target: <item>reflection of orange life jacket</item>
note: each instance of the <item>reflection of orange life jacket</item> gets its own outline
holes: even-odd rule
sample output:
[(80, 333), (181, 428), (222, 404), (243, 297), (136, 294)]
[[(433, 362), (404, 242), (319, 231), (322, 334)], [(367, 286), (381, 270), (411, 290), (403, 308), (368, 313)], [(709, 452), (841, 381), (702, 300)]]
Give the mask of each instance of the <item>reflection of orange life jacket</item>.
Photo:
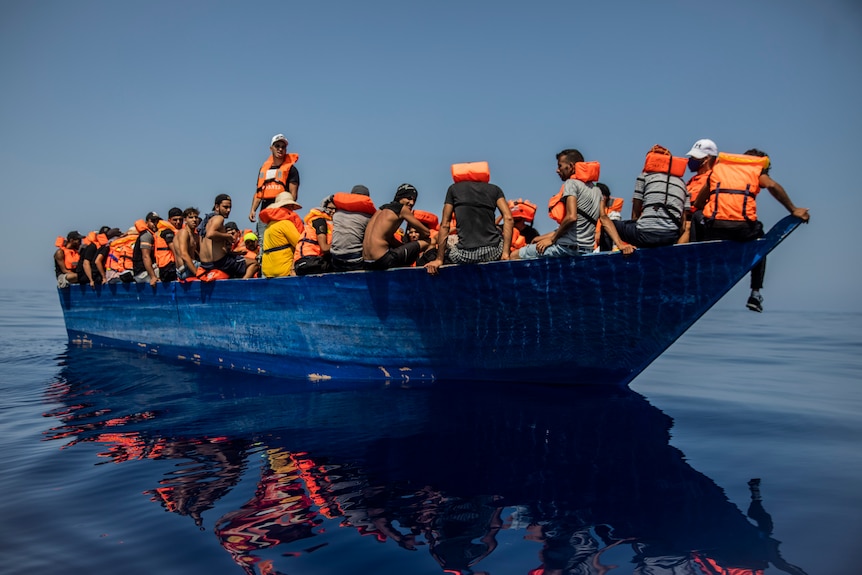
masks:
[(490, 182), (490, 172), (488, 162), (482, 162), (476, 162), (452, 164), (451, 171), (454, 182), (468, 181), (481, 182)]
[(68, 271), (74, 271), (80, 258), (80, 254), (76, 250), (66, 247), (66, 240), (61, 236), (55, 240), (55, 246), (64, 252), (64, 265)]
[(157, 231), (153, 233), (154, 239), (154, 257), (156, 267), (163, 268), (169, 264), (175, 262), (175, 257), (171, 246), (162, 236), (162, 232), (167, 230), (175, 234), (177, 230), (168, 220), (160, 220), (157, 224)]
[[(575, 165), (575, 173), (568, 179), (575, 179), (586, 183), (598, 181), (600, 174), (600, 162), (577, 162)], [(565, 181), (561, 187), (559, 192), (550, 198), (548, 205), (549, 217), (558, 223), (561, 223), (566, 211), (565, 204), (563, 200), (563, 194), (565, 187)], [(578, 213), (586, 218), (593, 222), (593, 218), (578, 208)]]
[(325, 219), (327, 223), (327, 242), (331, 242), (332, 224), (331, 217), (325, 212), (317, 208), (312, 208), (304, 219), (304, 226), (294, 254), (295, 261), (303, 257), (312, 256), (321, 256), (322, 252), (319, 244), (317, 240), (317, 232), (312, 225), (312, 221), (316, 219)]
[(752, 222), (757, 220), (756, 205), (756, 197), (760, 190), (760, 174), (769, 164), (769, 158), (765, 157), (720, 153), (710, 179), (710, 195), (703, 212), (705, 218), (732, 221), (745, 221)]
[(298, 159), (298, 154), (291, 153), (286, 155), (282, 164), (276, 168), (272, 168), (273, 160), (272, 156), (268, 157), (261, 167), (258, 176), (256, 197), (263, 199), (273, 199), (280, 193), (287, 190), (287, 181), (291, 167), (295, 164)]
[[(374, 204), (370, 197), (365, 195), (348, 193), (343, 192), (339, 192), (333, 195), (333, 202), (337, 209), (346, 211), (357, 212), (373, 215), (376, 211)], [(302, 229), (301, 225), (298, 229)]]
[(111, 242), (106, 265), (107, 268), (116, 272), (120, 273), (126, 270), (132, 270), (133, 266), (133, 247), (139, 235), (131, 234), (118, 238)]
[(686, 186), (690, 196), (691, 210), (695, 212), (696, 208), (694, 206), (695, 202), (700, 191), (702, 190), (709, 180), (711, 176), (712, 170), (710, 170), (703, 173), (694, 175), (687, 183)]
[(693, 559), (703, 573), (709, 575), (764, 575), (764, 569), (743, 567), (725, 567), (709, 557), (696, 552), (693, 555)]

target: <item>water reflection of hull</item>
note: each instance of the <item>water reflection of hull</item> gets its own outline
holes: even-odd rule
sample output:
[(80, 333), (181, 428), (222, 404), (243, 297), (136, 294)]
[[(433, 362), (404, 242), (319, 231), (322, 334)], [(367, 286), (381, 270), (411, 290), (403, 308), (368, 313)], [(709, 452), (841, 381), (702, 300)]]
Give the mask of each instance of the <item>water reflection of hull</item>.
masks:
[(249, 452), (266, 455), (255, 495), (240, 508), (221, 515), (214, 530), (236, 562), (250, 573), (276, 568), (265, 559), (271, 549), (308, 549), (327, 542), (316, 529), (324, 521), (339, 521), (341, 526), (410, 549), (424, 544), (444, 569), (466, 573), (494, 551), (496, 536), (514, 509), (518, 519), (507, 528), (525, 528), (529, 539), (542, 543), (544, 565), (575, 573), (575, 564), (597, 562), (602, 551), (618, 545), (634, 545), (634, 559), (657, 573), (685, 572), (659, 569), (654, 562), (735, 566), (754, 572), (780, 560), (775, 541), (747, 519), (714, 482), (689, 466), (680, 451), (669, 445), (670, 418), (634, 392), (602, 392), (565, 389), (494, 386), (471, 384), (438, 384), (416, 389), (374, 388), (284, 393), (265, 381), (214, 371), (205, 372), (163, 364), (153, 373), (153, 363), (118, 351), (69, 349), (62, 380), (53, 386), (50, 396), (68, 406), (53, 412), (63, 423), (49, 431), (49, 437), (67, 442), (99, 442), (109, 447), (102, 455), (118, 462), (134, 458), (169, 459), (186, 462), (183, 472), (162, 479), (150, 494), (168, 510), (193, 517), (196, 522), (246, 473)]

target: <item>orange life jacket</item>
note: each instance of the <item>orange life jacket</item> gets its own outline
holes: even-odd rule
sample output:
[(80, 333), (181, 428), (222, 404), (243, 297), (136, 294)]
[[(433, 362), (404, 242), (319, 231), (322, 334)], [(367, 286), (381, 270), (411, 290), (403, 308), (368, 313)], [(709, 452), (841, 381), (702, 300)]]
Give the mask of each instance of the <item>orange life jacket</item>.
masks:
[(293, 223), (297, 230), (302, 230), (304, 225), (299, 215), (291, 209), (283, 207), (274, 208), (270, 207), (260, 211), (260, 220), (266, 224), (277, 221), (288, 220)]
[(177, 230), (169, 221), (164, 219), (157, 222), (157, 231), (153, 233), (154, 239), (154, 258), (156, 267), (163, 268), (169, 264), (175, 262), (175, 257), (171, 246), (162, 236), (161, 232), (167, 230), (175, 234)]
[(682, 177), (686, 172), (688, 160), (684, 157), (676, 157), (666, 154), (655, 152), (651, 152), (646, 155), (643, 171), (649, 173), (668, 173), (673, 176)]
[(686, 187), (689, 193), (692, 213), (696, 210), (694, 204), (700, 191), (702, 190), (709, 180), (711, 176), (712, 170), (695, 175), (687, 182)]
[(205, 270), (201, 268), (198, 274), (199, 280), (205, 282), (210, 282), (220, 280), (226, 280), (231, 278), (227, 273), (222, 270), (217, 269)]
[(429, 212), (421, 210), (413, 210), (414, 217), (428, 227), (431, 232), (439, 230), (439, 220), (436, 214)]
[(526, 246), (526, 238), (521, 234), (517, 228), (513, 228), (512, 234), (511, 245), (511, 251), (513, 252), (521, 248)]
[(534, 219), (537, 208), (537, 205), (529, 201), (519, 198), (516, 200), (510, 200), (508, 203), (513, 218), (520, 218), (527, 222), (532, 223)]
[(321, 256), (322, 252), (319, 244), (317, 240), (317, 232), (311, 222), (316, 219), (325, 219), (327, 222), (327, 241), (331, 243), (332, 224), (331, 217), (325, 212), (317, 208), (312, 208), (304, 219), (304, 226), (294, 253), (294, 261), (306, 256)]
[(768, 167), (769, 163), (768, 157), (751, 156), (739, 154), (720, 153), (710, 178), (710, 196), (703, 210), (704, 217), (712, 220), (743, 221), (753, 222), (757, 220), (756, 197), (760, 190), (760, 177), (762, 170)]
[(488, 162), (483, 161), (481, 162), (475, 162), (452, 164), (451, 171), (454, 182), (469, 181), (486, 183), (490, 181), (490, 172)]
[[(342, 192), (339, 192), (333, 195), (333, 202), (337, 209), (347, 211), (364, 213), (372, 215), (376, 212), (376, 208), (373, 202), (369, 196)], [(302, 229), (301, 225), (296, 229)]]
[(100, 234), (95, 231), (90, 231), (87, 235), (84, 241), (82, 241), (82, 245), (94, 244), (98, 248), (104, 245), (108, 242), (107, 236), (104, 234)]
[(132, 270), (133, 266), (133, 251), (134, 245), (138, 237), (136, 234), (130, 234), (122, 237), (117, 238), (110, 244), (108, 256), (106, 263), (107, 268), (121, 274), (124, 270)]
[(272, 156), (268, 157), (261, 167), (258, 175), (256, 197), (263, 199), (275, 199), (278, 194), (287, 190), (288, 186), (287, 182), (291, 166), (292, 167), (298, 159), (298, 154), (292, 153), (286, 155), (282, 164), (276, 168), (273, 168), (273, 160)]
[[(575, 165), (575, 173), (568, 179), (575, 179), (586, 183), (599, 181), (600, 173), (600, 162), (577, 162)], [(551, 198), (548, 203), (549, 217), (560, 224), (565, 216), (566, 209), (563, 200), (563, 193), (565, 189), (565, 181), (561, 186), (560, 191)], [(579, 208), (578, 213), (591, 221), (594, 219)]]
[(55, 246), (64, 252), (64, 264), (67, 270), (74, 271), (80, 258), (79, 251), (66, 247), (66, 239), (59, 235), (55, 241)]

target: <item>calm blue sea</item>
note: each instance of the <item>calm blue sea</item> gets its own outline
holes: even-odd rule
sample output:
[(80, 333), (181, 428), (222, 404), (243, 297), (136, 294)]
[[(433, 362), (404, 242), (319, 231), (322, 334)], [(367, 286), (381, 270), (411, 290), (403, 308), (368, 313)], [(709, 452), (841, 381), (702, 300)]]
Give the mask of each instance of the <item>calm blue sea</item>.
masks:
[(714, 309), (632, 384), (630, 392), (453, 383), (408, 388), (375, 386), (349, 389), (286, 388), (280, 381), (173, 363), (119, 351), (68, 347), (57, 293), (48, 285), (31, 290), (0, 290), (0, 493), (2, 573), (243, 574), (518, 574), (711, 574), (735, 567), (734, 573), (857, 574), (862, 566), (862, 315)]

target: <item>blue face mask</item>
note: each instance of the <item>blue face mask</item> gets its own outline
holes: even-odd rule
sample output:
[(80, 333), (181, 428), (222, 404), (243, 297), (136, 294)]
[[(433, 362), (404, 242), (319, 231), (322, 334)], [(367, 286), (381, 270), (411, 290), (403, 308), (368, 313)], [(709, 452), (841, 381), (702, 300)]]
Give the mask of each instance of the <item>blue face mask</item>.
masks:
[(702, 165), (704, 160), (702, 159), (698, 159), (693, 157), (688, 159), (688, 169), (693, 172), (697, 172)]

